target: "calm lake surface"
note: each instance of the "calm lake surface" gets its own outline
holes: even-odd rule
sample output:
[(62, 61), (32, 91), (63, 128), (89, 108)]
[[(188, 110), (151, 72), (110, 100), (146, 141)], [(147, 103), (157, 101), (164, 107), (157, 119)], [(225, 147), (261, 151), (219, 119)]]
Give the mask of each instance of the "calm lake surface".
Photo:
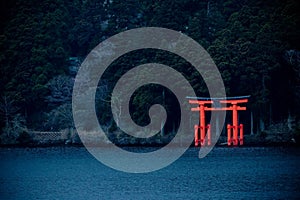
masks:
[(169, 166), (161, 170), (145, 174), (132, 174), (115, 171), (102, 164), (90, 155), (84, 147), (52, 147), (50, 148), (0, 148), (0, 199), (86, 199), (176, 199), (296, 199), (300, 197), (300, 149), (294, 148), (215, 148), (203, 159), (198, 158), (198, 148), (191, 148), (178, 160)]

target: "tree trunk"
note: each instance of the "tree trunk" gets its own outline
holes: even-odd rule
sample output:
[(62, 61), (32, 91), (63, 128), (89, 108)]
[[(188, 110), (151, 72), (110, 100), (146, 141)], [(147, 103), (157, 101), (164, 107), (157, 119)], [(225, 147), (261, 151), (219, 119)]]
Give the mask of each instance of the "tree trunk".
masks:
[(294, 127), (294, 123), (295, 121), (290, 112), (289, 113), (287, 121), (288, 130), (291, 131), (292, 131)]
[(262, 118), (261, 117), (259, 123), (260, 121), (260, 131), (264, 131), (265, 129), (265, 124)]
[(253, 112), (251, 110), (251, 133), (249, 134), (254, 135), (253, 128), (254, 130), (253, 124), (254, 126), (253, 121)]
[(219, 116), (217, 112), (216, 123), (216, 135), (217, 137), (220, 131), (221, 133), (219, 122)]
[(164, 136), (164, 123), (162, 121), (161, 126), (161, 136)]

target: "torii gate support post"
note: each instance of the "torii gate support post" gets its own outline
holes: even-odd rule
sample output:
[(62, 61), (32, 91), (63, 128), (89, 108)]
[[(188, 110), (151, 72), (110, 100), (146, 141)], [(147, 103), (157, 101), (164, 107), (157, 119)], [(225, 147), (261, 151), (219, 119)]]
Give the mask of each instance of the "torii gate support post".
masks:
[(240, 145), (243, 145), (244, 132), (243, 131), (243, 124), (240, 124), (239, 129), (240, 127), (240, 136), (239, 141)]
[[(195, 125), (194, 128), (195, 142), (195, 146), (198, 146), (199, 144), (199, 140), (201, 146), (205, 146), (205, 144), (209, 145), (211, 144), (211, 140), (210, 125), (206, 126), (205, 123), (205, 112), (207, 108), (205, 105), (206, 104), (210, 103), (211, 105), (212, 101), (193, 101), (193, 103), (197, 103), (199, 106), (200, 107), (190, 109), (193, 111), (198, 111), (200, 116), (199, 123), (199, 125)], [(206, 129), (208, 134), (207, 137), (207, 141), (205, 141), (205, 137)], [(200, 138), (199, 136), (200, 134)]]
[(201, 146), (204, 146), (205, 142), (205, 117), (204, 104), (200, 104), (200, 142)]
[(211, 144), (211, 128), (209, 123), (206, 128), (207, 128), (207, 136), (208, 134), (207, 141), (207, 145), (210, 146)]
[[(205, 146), (207, 144), (208, 146), (211, 145), (211, 128), (209, 123), (206, 127), (204, 127), (207, 131), (207, 140), (205, 140), (205, 129), (203, 132), (203, 128), (200, 127), (202, 126), (196, 125), (194, 127), (194, 133), (195, 137), (194, 138), (195, 146), (199, 146), (199, 140), (201, 146)], [(199, 137), (199, 133), (200, 135), (200, 140)]]
[(194, 127), (194, 134), (195, 146), (198, 146), (199, 144), (199, 139), (198, 135), (199, 131), (199, 127), (200, 126), (196, 125)]
[(230, 146), (231, 146), (232, 141), (231, 134), (231, 126), (229, 123), (227, 126), (227, 145)]
[[(205, 122), (205, 108), (204, 103), (200, 103), (199, 109), (200, 119), (200, 125), (195, 125), (194, 128), (194, 134), (195, 146), (198, 146), (200, 140), (200, 145), (203, 146), (207, 143), (207, 145), (211, 145), (211, 132), (210, 125), (209, 123), (206, 127)], [(207, 130), (207, 141), (205, 139), (205, 134)], [(199, 136), (200, 134), (200, 138)]]
[(236, 146), (238, 145), (238, 121), (237, 106), (236, 102), (231, 103), (234, 105), (232, 107), (233, 111), (232, 109), (233, 113), (233, 122), (232, 120), (233, 124), (233, 145)]
[(231, 130), (231, 128), (234, 132), (235, 126), (231, 126), (229, 123), (227, 126), (227, 142), (228, 146), (231, 146), (232, 143), (234, 146), (237, 146), (238, 144), (243, 145), (244, 136), (243, 125), (243, 124), (238, 125), (239, 136), (239, 138), (237, 134), (236, 137)]

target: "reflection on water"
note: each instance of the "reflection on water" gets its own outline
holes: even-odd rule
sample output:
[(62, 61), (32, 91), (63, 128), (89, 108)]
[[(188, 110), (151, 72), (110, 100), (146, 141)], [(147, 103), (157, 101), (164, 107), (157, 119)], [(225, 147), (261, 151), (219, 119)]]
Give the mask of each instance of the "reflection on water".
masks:
[(0, 158), (1, 162), (0, 173), (0, 199), (122, 199), (222, 199), (226, 198), (243, 199), (288, 199), (300, 197), (300, 149), (284, 148), (216, 148), (206, 157), (202, 159), (197, 158), (199, 149), (191, 148), (178, 160), (168, 167), (158, 171), (146, 174), (129, 174), (113, 170), (101, 164), (88, 153), (85, 148), (67, 147), (57, 147), (53, 148), (12, 149), (4, 148), (0, 149)]

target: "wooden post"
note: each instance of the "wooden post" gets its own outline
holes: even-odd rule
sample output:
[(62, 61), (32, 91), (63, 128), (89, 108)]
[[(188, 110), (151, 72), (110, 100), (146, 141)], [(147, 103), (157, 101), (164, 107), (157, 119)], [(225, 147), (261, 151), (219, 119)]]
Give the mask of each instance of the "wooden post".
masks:
[(243, 140), (244, 136), (243, 131), (243, 124), (240, 124), (239, 128), (240, 126), (240, 136), (239, 141), (240, 145), (243, 145)]
[(227, 142), (228, 146), (231, 146), (231, 126), (229, 123), (227, 126)]
[(250, 134), (253, 135), (254, 135), (254, 131), (253, 128), (254, 130), (253, 124), (254, 126), (253, 121), (253, 113), (251, 110), (251, 123), (250, 121), (251, 125), (251, 129)]
[(237, 106), (235, 102), (233, 105), (233, 145), (236, 146), (238, 145), (238, 121), (237, 110)]
[(200, 104), (200, 140), (201, 146), (203, 146), (205, 142), (205, 116), (204, 105), (202, 104)]
[[(215, 133), (216, 136), (221, 135), (222, 130), (219, 130), (220, 129), (219, 118), (219, 114), (217, 114), (216, 121), (216, 135)], [(220, 133), (218, 132), (220, 131)]]
[(199, 142), (198, 131), (198, 125), (195, 125), (194, 128), (194, 134), (195, 146), (198, 146), (199, 145), (198, 140)]
[(211, 128), (209, 123), (207, 126), (207, 145), (210, 146), (211, 144)]

